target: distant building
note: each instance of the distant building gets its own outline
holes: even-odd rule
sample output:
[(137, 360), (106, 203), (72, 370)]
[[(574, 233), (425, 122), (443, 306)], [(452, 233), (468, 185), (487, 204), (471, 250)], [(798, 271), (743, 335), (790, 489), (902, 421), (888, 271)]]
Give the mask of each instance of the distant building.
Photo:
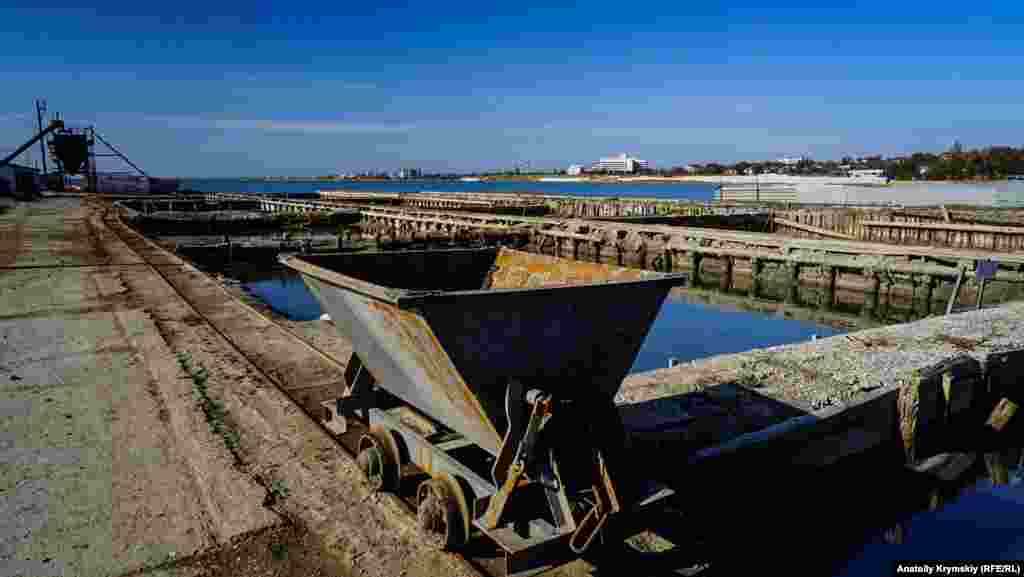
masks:
[(617, 156), (602, 158), (593, 166), (594, 170), (609, 172), (632, 173), (649, 168), (649, 163), (645, 160), (632, 157), (625, 153), (622, 153)]
[(777, 162), (785, 166), (795, 166), (806, 159), (802, 156), (798, 157), (785, 157), (779, 158)]
[(885, 178), (885, 171), (882, 169), (855, 169), (849, 171), (849, 176), (852, 178)]
[(401, 179), (412, 179), (417, 178), (421, 175), (421, 171), (418, 169), (413, 168), (409, 169), (402, 169), (397, 172), (397, 177)]
[(580, 165), (570, 165), (567, 170), (567, 175), (572, 176), (580, 176), (583, 172), (583, 167)]

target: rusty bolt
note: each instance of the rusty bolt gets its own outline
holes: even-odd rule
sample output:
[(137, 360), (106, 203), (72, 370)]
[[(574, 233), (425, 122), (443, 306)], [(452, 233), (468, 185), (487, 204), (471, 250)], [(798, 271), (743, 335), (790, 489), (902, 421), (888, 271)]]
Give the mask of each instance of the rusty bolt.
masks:
[(998, 432), (1003, 431), (1009, 424), (1018, 409), (1018, 405), (1006, 398), (1002, 398), (996, 405), (985, 424)]

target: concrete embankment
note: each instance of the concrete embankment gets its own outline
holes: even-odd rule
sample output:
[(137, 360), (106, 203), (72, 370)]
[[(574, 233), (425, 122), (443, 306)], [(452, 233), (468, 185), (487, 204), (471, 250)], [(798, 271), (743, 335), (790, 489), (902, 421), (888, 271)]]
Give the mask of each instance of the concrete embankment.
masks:
[(262, 505), (266, 491), (233, 465), (232, 457), (195, 408), (191, 383), (183, 379), (142, 295), (126, 287), (124, 275), (145, 275), (144, 262), (128, 250), (108, 250), (112, 236), (77, 199), (60, 199), (37, 205), (17, 205), (0, 218), (0, 411), (4, 424), (0, 439), (0, 536), (0, 565), (8, 575), (114, 575), (171, 571), (182, 561), (281, 524), (279, 516)]
[[(1012, 429), (995, 425), (1000, 408), (1011, 408), (1009, 421), (1024, 399), (1020, 376), (1024, 371), (1024, 303), (1014, 302), (995, 308), (925, 319), (911, 323), (871, 329), (797, 344), (726, 355), (626, 377), (616, 398), (625, 419), (630, 422), (638, 444), (666, 442), (693, 462), (737, 449), (775, 445), (788, 461), (823, 466), (868, 449), (901, 446), (910, 466), (944, 451), (1020, 450), (1024, 443), (1019, 415)], [(665, 427), (666, 415), (685, 415), (681, 422)]]

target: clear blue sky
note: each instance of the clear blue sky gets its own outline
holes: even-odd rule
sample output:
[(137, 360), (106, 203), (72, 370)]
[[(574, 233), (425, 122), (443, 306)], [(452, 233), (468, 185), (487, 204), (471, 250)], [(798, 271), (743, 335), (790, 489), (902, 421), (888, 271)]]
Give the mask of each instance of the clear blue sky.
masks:
[(955, 138), (965, 145), (1024, 144), (1024, 2), (843, 2), (841, 7), (823, 7), (821, 2), (772, 6), (773, 2), (585, 2), (413, 2), (244, 2), (100, 2), (102, 9), (48, 1), (20, 7), (0, 6), (0, 46), (5, 46), (0, 95), (0, 149), (11, 149), (26, 137), (34, 98), (43, 97), (71, 123), (90, 123), (151, 173), (163, 175), (292, 175), (407, 167), (460, 171), (500, 168), (527, 162), (536, 167), (563, 166), (626, 150), (661, 166), (806, 154), (821, 159), (852, 155), (943, 149)]

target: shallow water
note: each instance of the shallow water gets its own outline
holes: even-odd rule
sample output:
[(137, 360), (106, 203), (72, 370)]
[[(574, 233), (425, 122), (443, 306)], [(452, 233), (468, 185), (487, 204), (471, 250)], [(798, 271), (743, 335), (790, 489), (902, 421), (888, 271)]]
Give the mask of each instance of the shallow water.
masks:
[(270, 193), (308, 193), (320, 190), (359, 190), (389, 192), (414, 192), (431, 191), (454, 192), (529, 192), (583, 196), (622, 196), (709, 201), (713, 199), (716, 185), (701, 182), (637, 183), (545, 182), (525, 180), (477, 182), (466, 182), (454, 180), (358, 181), (298, 181), (282, 182), (246, 181), (234, 179), (190, 179), (182, 181), (180, 189), (191, 189), (201, 192)]
[(320, 305), (309, 291), (299, 276), (286, 273), (282, 273), (279, 277), (270, 279), (256, 280), (243, 283), (243, 288), (252, 295), (257, 297), (277, 312), (292, 320), (303, 321), (313, 320), (319, 318), (323, 312)]
[(744, 311), (730, 307), (718, 307), (695, 303), (671, 296), (665, 300), (630, 372), (640, 372), (667, 366), (669, 357), (684, 362), (706, 357), (810, 340), (814, 337), (825, 337), (843, 333), (839, 329), (811, 322), (787, 319), (781, 313), (769, 314)]
[[(742, 311), (733, 308), (708, 306), (669, 296), (665, 301), (638, 354), (630, 372), (639, 372), (667, 366), (670, 357), (683, 362), (715, 355), (739, 352), (755, 348), (779, 345), (809, 340), (815, 335), (823, 337), (842, 333), (839, 329), (815, 323), (786, 319), (780, 314), (767, 314)], [(298, 275), (283, 270), (276, 278), (243, 282), (243, 288), (266, 303), (277, 312), (293, 320), (311, 320), (319, 318), (324, 312)]]
[(982, 480), (955, 499), (944, 503), (937, 510), (918, 513), (904, 523), (902, 544), (887, 543), (881, 531), (856, 551), (850, 561), (840, 566), (837, 577), (863, 577), (888, 574), (893, 561), (963, 561), (968, 560), (993, 562), (1024, 559), (1024, 470), (1018, 468), (1012, 475), (1011, 484), (995, 486), (988, 480)]

